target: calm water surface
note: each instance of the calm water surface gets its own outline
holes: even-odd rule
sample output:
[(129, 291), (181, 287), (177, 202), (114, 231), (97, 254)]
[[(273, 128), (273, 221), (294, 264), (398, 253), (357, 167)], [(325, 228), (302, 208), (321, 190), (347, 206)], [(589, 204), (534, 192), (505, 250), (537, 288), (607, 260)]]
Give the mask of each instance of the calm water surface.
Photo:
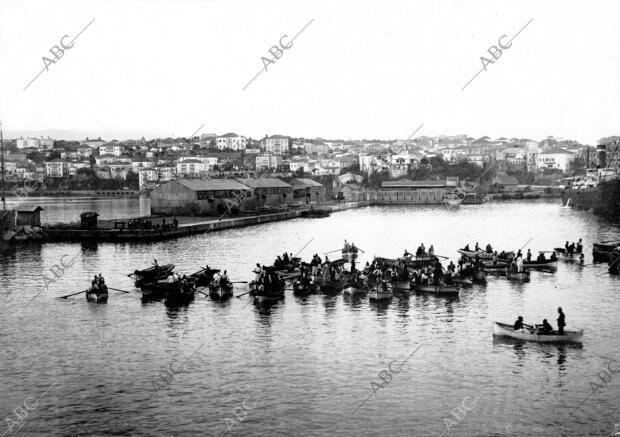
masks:
[[(441, 207), (370, 207), (336, 213), (327, 219), (299, 219), (151, 244), (50, 244), (4, 248), (0, 254), (0, 363), (1, 434), (9, 430), (6, 418), (27, 399), (39, 399), (19, 432), (23, 435), (95, 436), (118, 435), (178, 436), (233, 435), (435, 436), (612, 435), (620, 430), (619, 373), (604, 387), (597, 376), (612, 359), (620, 361), (620, 279), (608, 276), (605, 264), (592, 265), (591, 242), (608, 237), (620, 237), (620, 231), (592, 214), (560, 207), (559, 201), (530, 203), (516, 202), (468, 206), (452, 213)], [(490, 278), (486, 287), (467, 288), (458, 299), (416, 295), (378, 305), (341, 296), (297, 298), (287, 293), (286, 300), (267, 310), (258, 310), (245, 295), (220, 304), (200, 295), (187, 308), (167, 309), (162, 302), (143, 304), (127, 274), (157, 259), (160, 263), (173, 262), (180, 272), (192, 273), (205, 264), (227, 269), (232, 280), (250, 280), (254, 263), (269, 263), (285, 250), (307, 258), (340, 247), (344, 238), (364, 249), (363, 262), (375, 255), (394, 257), (421, 244), (434, 244), (436, 252), (456, 260), (456, 249), (469, 241), (514, 251), (533, 238), (529, 245), (533, 252), (584, 238), (587, 265), (560, 263), (556, 274), (534, 272), (528, 284), (509, 283), (505, 278)], [(493, 340), (492, 320), (512, 322), (519, 314), (532, 324), (548, 317), (555, 326), (556, 308), (561, 305), (567, 314), (567, 329), (585, 328), (583, 346), (563, 346)], [(106, 218), (147, 213), (148, 200), (48, 201), (44, 221), (76, 220), (81, 210), (97, 210)], [(82, 294), (66, 300), (55, 297), (86, 288), (93, 274), (102, 272), (109, 285), (132, 293), (111, 292), (108, 304), (88, 304)], [(378, 389), (379, 373), (410, 357), (386, 387)], [(52, 279), (55, 264), (74, 262), (46, 289), (44, 275)], [(473, 408), (458, 420), (450, 412), (464, 402)], [(593, 395), (591, 381), (602, 386)], [(574, 416), (568, 414), (587, 398)], [(236, 295), (248, 290), (240, 283)], [(446, 419), (454, 425), (448, 433)]]

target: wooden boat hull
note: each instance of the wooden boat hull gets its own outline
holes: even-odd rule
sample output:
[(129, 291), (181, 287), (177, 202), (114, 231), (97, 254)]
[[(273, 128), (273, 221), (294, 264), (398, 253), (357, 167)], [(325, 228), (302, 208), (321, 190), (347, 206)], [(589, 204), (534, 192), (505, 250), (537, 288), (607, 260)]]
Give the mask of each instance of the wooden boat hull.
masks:
[(254, 302), (260, 305), (268, 305), (277, 303), (279, 301), (284, 298), (284, 293), (276, 295), (256, 295), (254, 299)]
[(152, 282), (164, 279), (168, 277), (174, 269), (176, 267), (172, 264), (167, 264), (156, 268), (154, 266), (147, 269), (134, 271), (135, 286), (139, 287), (145, 283)]
[(209, 289), (209, 293), (212, 298), (221, 299), (232, 297), (234, 293), (233, 292), (233, 286), (231, 285), (229, 286), (210, 286)]
[(368, 296), (370, 300), (387, 300), (393, 297), (391, 284), (387, 283), (386, 289), (383, 289), (381, 283), (375, 286), (369, 291)]
[(558, 334), (557, 332), (550, 334), (542, 335), (535, 333), (533, 333), (526, 329), (514, 330), (512, 325), (499, 322), (493, 322), (493, 334), (496, 336), (503, 336), (525, 341), (562, 343), (567, 342), (582, 342), (583, 330), (577, 331), (565, 331), (563, 335)]
[(318, 292), (318, 288), (316, 284), (312, 283), (310, 283), (304, 284), (300, 282), (296, 282), (294, 283), (293, 284), (293, 291), (294, 295), (302, 296), (303, 295), (308, 295), (313, 294)]
[(593, 244), (593, 251), (592, 251), (594, 262), (608, 262), (613, 260), (613, 254), (615, 249), (620, 247), (620, 240), (610, 240), (598, 242)]
[[(489, 253), (485, 251), (481, 250), (477, 251), (467, 251), (463, 249), (458, 249), (457, 252), (469, 258), (474, 259), (478, 254), (479, 259), (484, 261), (493, 260), (493, 253)], [(510, 251), (508, 252), (504, 252), (506, 258), (497, 260), (499, 262), (505, 262), (510, 258), (514, 257), (514, 252)]]
[(101, 289), (97, 290), (92, 288), (91, 286), (85, 294), (87, 302), (91, 302), (103, 303), (107, 302), (108, 296), (108, 289), (105, 284)]
[(394, 265), (398, 262), (403, 264), (409, 268), (418, 269), (430, 265), (434, 264), (439, 258), (433, 255), (432, 255), (411, 256), (394, 259), (379, 257), (374, 258), (375, 263), (390, 266)]
[(529, 261), (524, 261), (523, 263), (525, 268), (546, 269), (557, 269), (557, 260), (553, 261), (549, 260), (544, 262), (535, 261), (527, 262)]
[(529, 281), (530, 279), (530, 273), (526, 271), (520, 272), (513, 272), (507, 271), (506, 275), (509, 280), (524, 281)]
[(459, 296), (460, 286), (457, 284), (454, 285), (415, 285), (414, 289), (416, 293), (425, 293), (443, 295), (448, 295)]
[(359, 296), (368, 293), (368, 289), (358, 286), (348, 286), (343, 289), (343, 293), (347, 295), (354, 296)]
[(486, 274), (484, 270), (475, 269), (473, 272), (472, 277), (472, 281), (475, 283), (486, 283)]

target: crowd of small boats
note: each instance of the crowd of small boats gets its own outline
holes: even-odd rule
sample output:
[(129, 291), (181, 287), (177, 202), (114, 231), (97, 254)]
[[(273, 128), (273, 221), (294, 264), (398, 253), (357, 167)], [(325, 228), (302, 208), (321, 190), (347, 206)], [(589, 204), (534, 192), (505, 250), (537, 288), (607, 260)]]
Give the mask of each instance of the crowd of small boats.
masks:
[[(271, 266), (257, 264), (253, 271), (254, 278), (249, 284), (248, 291), (238, 296), (249, 294), (257, 305), (271, 305), (283, 299), (288, 289), (298, 296), (317, 294), (335, 296), (341, 293), (350, 298), (367, 298), (371, 301), (388, 301), (394, 298), (407, 298), (414, 294), (431, 294), (457, 298), (462, 288), (487, 282), (487, 276), (503, 276), (512, 281), (529, 281), (531, 270), (556, 271), (558, 261), (583, 263), (584, 257), (582, 239), (575, 244), (566, 242), (564, 246), (540, 252), (535, 259), (529, 249), (524, 255), (520, 249), (516, 251), (494, 250), (489, 243), (483, 250), (477, 242), (472, 250), (468, 244), (457, 252), (461, 255), (456, 264), (451, 261), (445, 267), (440, 260), (448, 258), (435, 254), (432, 244), (427, 251), (422, 243), (413, 254), (405, 250), (403, 256), (394, 258), (374, 256), (373, 260), (358, 268), (358, 256), (364, 250), (345, 240), (344, 247), (324, 254), (324, 259), (316, 254), (307, 262), (288, 253), (278, 256)], [(247, 281), (231, 281), (225, 272), (207, 266), (189, 275), (178, 275), (173, 264), (158, 265), (156, 259), (151, 267), (132, 272), (135, 286), (141, 290), (143, 300), (164, 300), (167, 306), (186, 305), (193, 301), (197, 292), (218, 300), (224, 300), (233, 296), (235, 283), (248, 283)], [(583, 331), (549, 332), (521, 327), (517, 329), (506, 323), (494, 322), (494, 334), (525, 340), (542, 341), (580, 341)], [(620, 241), (609, 241), (594, 244), (594, 259), (607, 261), (617, 272), (620, 261)], [(108, 287), (100, 274), (95, 276), (87, 290), (62, 297), (85, 293), (89, 302), (107, 303), (108, 289), (129, 292)], [(330, 260), (328, 255), (337, 252), (335, 259)]]

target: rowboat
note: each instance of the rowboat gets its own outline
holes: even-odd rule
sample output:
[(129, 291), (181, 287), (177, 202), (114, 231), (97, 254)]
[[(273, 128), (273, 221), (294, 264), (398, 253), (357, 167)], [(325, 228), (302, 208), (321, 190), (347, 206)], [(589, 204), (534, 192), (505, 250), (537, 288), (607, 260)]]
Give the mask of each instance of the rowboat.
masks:
[(601, 241), (593, 244), (593, 251), (592, 251), (594, 262), (608, 262), (613, 260), (613, 254), (615, 249), (620, 248), (620, 240), (607, 240), (605, 241)]
[(211, 283), (215, 274), (220, 272), (220, 269), (214, 269), (208, 268), (210, 269), (203, 269), (196, 273), (189, 275), (188, 278), (190, 280), (194, 280), (197, 286), (209, 286)]
[(229, 283), (225, 285), (221, 285), (216, 283), (212, 283), (209, 287), (209, 293), (212, 299), (225, 299), (233, 296), (233, 284)]
[(554, 252), (559, 260), (567, 261), (568, 262), (578, 262), (583, 263), (584, 261), (584, 257), (583, 253), (579, 254), (575, 252), (571, 253), (569, 253), (563, 248), (554, 248)]
[(355, 296), (366, 294), (368, 291), (368, 286), (362, 280), (358, 280), (356, 283), (348, 282), (343, 289), (343, 293), (348, 295)]
[(530, 272), (523, 270), (525, 271), (519, 272), (512, 272), (508, 270), (506, 274), (506, 275), (509, 280), (524, 281), (529, 281), (530, 279)]
[(142, 299), (147, 300), (155, 299), (159, 299), (165, 297), (178, 291), (181, 285), (179, 282), (172, 282), (170, 283), (165, 280), (158, 280), (160, 281), (149, 282), (143, 283), (140, 287), (142, 294)]
[(392, 294), (392, 285), (386, 282), (383, 282), (372, 287), (368, 295), (370, 300), (374, 300), (391, 299), (393, 295)]
[[(494, 253), (487, 252), (483, 250), (474, 251), (462, 249), (458, 249), (457, 252), (469, 258), (475, 258), (477, 254), (481, 260), (492, 260)], [(500, 260), (504, 262), (514, 257), (514, 252), (510, 251), (504, 253), (504, 258)]]
[(325, 282), (319, 281), (318, 285), (320, 293), (330, 295), (335, 295), (341, 292), (346, 284), (346, 281), (342, 280), (336, 280), (332, 281)]
[(181, 284), (180, 282), (176, 282), (168, 285), (165, 295), (165, 300), (164, 302), (166, 306), (170, 306), (183, 305), (187, 304), (194, 300), (195, 294), (195, 283), (189, 282), (185, 285)]
[(539, 268), (556, 269), (557, 267), (557, 260), (554, 260), (548, 259), (544, 261), (533, 260), (531, 261), (523, 260), (523, 265), (528, 268)]
[(312, 294), (318, 292), (318, 286), (313, 282), (308, 282), (304, 283), (304, 282), (298, 280), (293, 283), (293, 294), (300, 296)]
[(418, 269), (429, 265), (433, 265), (438, 259), (438, 257), (434, 255), (423, 255), (419, 256), (409, 255), (409, 256), (392, 259), (391, 258), (377, 257), (374, 258), (374, 261), (377, 266), (393, 266), (400, 263), (409, 268)]
[(86, 300), (90, 302), (94, 302), (103, 303), (107, 302), (108, 296), (108, 290), (107, 285), (104, 284), (98, 287), (100, 288), (90, 287), (86, 292)]
[(583, 330), (575, 331), (565, 331), (561, 336), (558, 332), (553, 332), (549, 334), (540, 334), (526, 329), (514, 330), (513, 325), (497, 322), (493, 322), (493, 334), (496, 336), (504, 336), (526, 341), (545, 342), (581, 342), (583, 335)]
[(256, 283), (253, 281), (249, 284), (250, 288), (250, 294), (254, 296), (254, 302), (260, 305), (269, 305), (275, 303), (284, 298), (285, 294), (284, 291), (284, 287), (282, 287), (278, 284), (271, 284), (271, 286), (268, 290), (256, 288)]
[(167, 278), (175, 267), (173, 264), (168, 264), (161, 266), (153, 266), (149, 268), (141, 270), (135, 270), (133, 274), (135, 281), (135, 286), (140, 287), (143, 283), (156, 281)]
[(459, 283), (452, 285), (447, 285), (443, 284), (435, 285), (431, 284), (427, 285), (422, 285), (412, 284), (412, 290), (414, 290), (418, 293), (428, 293), (444, 295), (454, 295), (458, 296), (460, 288)]

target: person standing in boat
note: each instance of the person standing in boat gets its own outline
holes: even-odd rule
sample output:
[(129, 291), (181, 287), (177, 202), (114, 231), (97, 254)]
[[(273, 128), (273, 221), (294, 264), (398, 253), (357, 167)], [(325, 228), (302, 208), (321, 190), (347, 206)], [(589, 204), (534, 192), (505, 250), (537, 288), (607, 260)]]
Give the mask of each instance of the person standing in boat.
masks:
[(469, 245), (470, 244), (466, 244), (463, 250), (468, 252), (471, 251)]
[(517, 258), (517, 272), (521, 273), (522, 271), (523, 273), (523, 259), (521, 255), (520, 254)]
[(526, 255), (526, 259), (529, 263), (530, 262), (532, 257), (531, 251), (528, 247), (528, 250)]
[(480, 247), (478, 242), (476, 242), (475, 245), (475, 250), (476, 252), (480, 250)]
[(429, 248), (428, 253), (430, 256), (434, 256), (434, 246), (431, 244)]
[(220, 281), (220, 285), (226, 287), (224, 286), (228, 286), (228, 282), (229, 282), (226, 269), (223, 274), (224, 275), (221, 275)]
[(565, 334), (564, 333), (564, 327), (566, 326), (565, 319), (565, 315), (561, 307), (558, 307), (557, 311), (559, 315), (557, 321), (558, 329), (558, 333), (561, 335)]
[(583, 249), (582, 239), (580, 238), (578, 241), (576, 249), (577, 253), (580, 254), (582, 253)]
[(159, 269), (159, 267), (158, 263), (156, 259), (155, 258), (153, 263), (154, 267), (154, 271), (155, 270)]

